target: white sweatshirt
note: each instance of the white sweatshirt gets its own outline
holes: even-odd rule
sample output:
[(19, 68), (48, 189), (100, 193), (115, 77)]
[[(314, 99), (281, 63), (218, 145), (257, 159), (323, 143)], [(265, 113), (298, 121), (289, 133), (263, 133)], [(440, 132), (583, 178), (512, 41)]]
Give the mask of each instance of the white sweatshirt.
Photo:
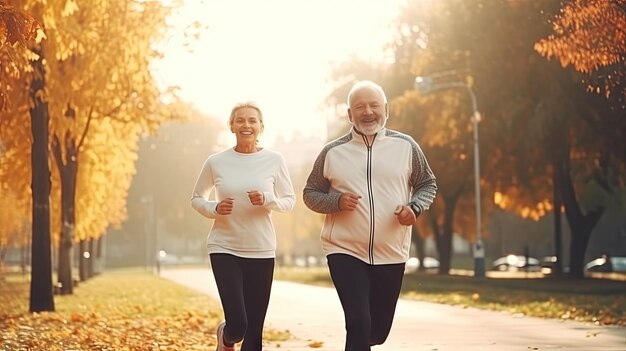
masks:
[[(206, 161), (195, 185), (191, 201), (192, 207), (201, 214), (214, 221), (207, 239), (207, 248), (209, 253), (227, 253), (246, 258), (275, 258), (276, 236), (271, 217), (271, 211), (287, 212), (293, 209), (295, 202), (295, 195), (286, 164), (282, 155), (266, 148), (251, 154), (236, 152), (232, 147), (209, 157)], [(229, 215), (219, 215), (216, 211), (217, 204), (226, 197), (234, 197), (233, 212)], [(261, 206), (252, 205), (246, 193), (252, 190), (262, 191), (266, 202)], [(208, 198), (214, 189), (214, 198)]]

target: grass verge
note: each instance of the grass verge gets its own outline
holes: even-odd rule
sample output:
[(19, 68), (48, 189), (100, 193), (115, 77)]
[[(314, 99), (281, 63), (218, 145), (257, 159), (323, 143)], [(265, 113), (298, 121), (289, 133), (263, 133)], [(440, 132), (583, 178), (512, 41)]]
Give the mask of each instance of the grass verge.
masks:
[[(29, 313), (29, 283), (23, 279), (0, 279), (0, 344), (5, 351), (30, 350), (127, 350), (131, 351), (174, 350), (205, 350), (214, 348), (216, 344), (214, 330), (223, 317), (219, 303), (202, 294), (145, 272), (132, 270), (107, 272), (78, 285), (72, 295), (55, 296), (55, 312)], [(268, 330), (264, 338), (270, 342), (289, 339), (288, 333)]]
[[(506, 312), (517, 315), (574, 320), (594, 323), (598, 325), (626, 325), (626, 282), (606, 279), (534, 278), (493, 278), (477, 279), (471, 276), (412, 273), (405, 276), (403, 285), (402, 296), (406, 298), (438, 303)], [(289, 268), (281, 267), (276, 270), (275, 279), (292, 281), (323, 286), (332, 286), (327, 268)]]

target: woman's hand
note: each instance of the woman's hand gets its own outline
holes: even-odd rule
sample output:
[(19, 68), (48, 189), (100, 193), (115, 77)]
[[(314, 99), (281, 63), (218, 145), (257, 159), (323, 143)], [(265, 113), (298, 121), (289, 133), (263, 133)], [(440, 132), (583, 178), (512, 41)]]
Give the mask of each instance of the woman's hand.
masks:
[(216, 212), (220, 215), (230, 215), (232, 212), (234, 205), (234, 198), (230, 197), (228, 197), (219, 202), (216, 208)]
[(257, 206), (261, 206), (265, 203), (264, 194), (261, 192), (254, 190), (252, 190), (247, 192), (249, 200), (250, 200), (251, 204)]

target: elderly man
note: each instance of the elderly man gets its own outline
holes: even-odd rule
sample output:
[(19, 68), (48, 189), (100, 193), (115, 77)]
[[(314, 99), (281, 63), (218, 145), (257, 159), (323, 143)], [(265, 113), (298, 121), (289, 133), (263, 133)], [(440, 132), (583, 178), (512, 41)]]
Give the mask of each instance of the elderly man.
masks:
[(371, 346), (383, 344), (390, 332), (402, 283), (405, 263), (409, 259), (410, 237), (410, 227), (421, 213), (427, 210), (435, 198), (437, 188), (435, 178), (420, 147), (410, 136), (385, 128), (389, 110), (385, 93), (379, 85), (369, 80), (355, 83), (348, 95), (348, 116), (352, 127), (349, 133), (327, 144), (317, 157), (303, 192), (304, 202), (312, 210), (326, 215), (321, 234), (322, 247), (327, 257), (330, 274), (343, 308), (346, 331), (345, 351), (369, 351)]

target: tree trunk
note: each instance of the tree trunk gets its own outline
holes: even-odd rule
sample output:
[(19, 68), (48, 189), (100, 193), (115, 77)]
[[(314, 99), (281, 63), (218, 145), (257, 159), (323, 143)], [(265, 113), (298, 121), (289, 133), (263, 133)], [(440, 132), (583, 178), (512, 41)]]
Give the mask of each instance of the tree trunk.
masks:
[(73, 294), (72, 265), (72, 248), (74, 239), (75, 221), (75, 200), (77, 173), (77, 150), (73, 139), (66, 135), (64, 142), (66, 154), (65, 161), (61, 156), (62, 151), (58, 139), (54, 138), (53, 149), (57, 166), (61, 177), (61, 214), (62, 224), (58, 258), (58, 274), (61, 294)]
[(424, 263), (425, 255), (425, 243), (423, 238), (419, 235), (416, 224), (411, 227), (411, 241), (415, 246), (416, 250), (416, 254), (420, 264), (417, 271), (425, 271)]
[(570, 174), (569, 159), (566, 158), (557, 169), (559, 174), (563, 202), (571, 233), (570, 256), (570, 268), (569, 275), (576, 278), (584, 278), (584, 262), (586, 250), (592, 230), (599, 220), (604, 212), (604, 208), (600, 208), (590, 211), (585, 216), (580, 208), (575, 192)]
[(103, 258), (104, 245), (105, 241), (104, 240), (104, 235), (101, 235), (97, 240), (96, 245), (94, 261), (94, 275), (96, 275), (102, 272), (104, 265), (104, 256)]
[(438, 258), (440, 258), (440, 252), (443, 250), (442, 245), (443, 247), (442, 231), (439, 225), (438, 225), (436, 216), (428, 216), (432, 230), (433, 234), (433, 237), (435, 241), (435, 245), (437, 252)]
[(2, 272), (4, 272), (4, 262), (6, 251), (6, 249), (2, 245), (0, 242), (0, 281), (4, 279)]
[(55, 311), (53, 294), (51, 250), (50, 213), (50, 197), (51, 180), (48, 150), (48, 104), (41, 98), (45, 87), (45, 71), (43, 65), (44, 55), (41, 46), (34, 51), (39, 55), (39, 59), (32, 64), (35, 76), (31, 82), (30, 95), (32, 102), (30, 111), (31, 117), (31, 128), (33, 140), (31, 160), (32, 164), (32, 227), (30, 305), (29, 312)]
[(94, 239), (89, 239), (87, 240), (81, 240), (79, 243), (79, 273), (80, 281), (85, 281), (93, 276), (93, 262), (95, 258), (94, 255)]
[(87, 246), (87, 241), (85, 240), (80, 240), (79, 243), (79, 250), (78, 254), (79, 258), (78, 260), (79, 264), (79, 278), (81, 282), (86, 281), (88, 278), (87, 267), (87, 259), (84, 253), (88, 251)]
[(551, 273), (555, 275), (561, 275), (563, 271), (562, 246), (562, 230), (561, 215), (562, 203), (560, 193), (561, 190), (560, 181), (557, 170), (559, 161), (555, 161), (553, 165), (553, 191), (554, 213), (554, 254), (556, 258), (556, 261), (552, 267), (553, 271)]
[(94, 262), (95, 258), (94, 249), (95, 244), (94, 243), (94, 239), (90, 239), (88, 240), (87, 251), (89, 252), (89, 256), (86, 261), (86, 275), (88, 279), (94, 276)]
[(455, 196), (443, 197), (444, 215), (442, 228), (437, 231), (437, 249), (440, 266), (439, 264), (438, 274), (443, 275), (448, 275), (451, 268), (452, 248), (453, 222), (456, 204), (459, 196)]

